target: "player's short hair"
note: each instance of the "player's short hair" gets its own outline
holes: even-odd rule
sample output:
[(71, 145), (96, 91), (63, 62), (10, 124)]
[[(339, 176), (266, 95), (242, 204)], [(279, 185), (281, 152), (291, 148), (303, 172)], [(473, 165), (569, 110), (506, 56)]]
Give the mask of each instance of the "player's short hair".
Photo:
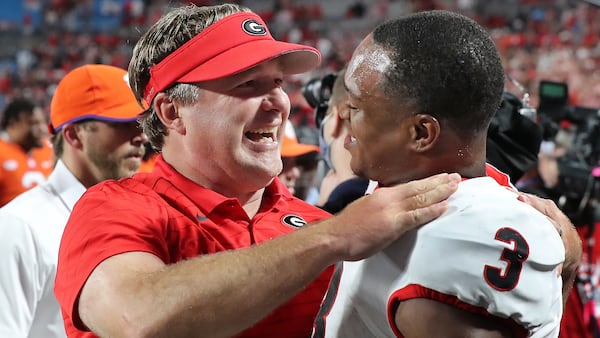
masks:
[(457, 13), (437, 10), (415, 13), (388, 21), (378, 26), (373, 33), (373, 42), (387, 49), (392, 60), (383, 85), (386, 94), (397, 99), (399, 103), (411, 109), (416, 113), (429, 114), (465, 133), (465, 137), (473, 136), (486, 130), (491, 118), (499, 107), (504, 86), (504, 72), (500, 56), (489, 34), (473, 20)]

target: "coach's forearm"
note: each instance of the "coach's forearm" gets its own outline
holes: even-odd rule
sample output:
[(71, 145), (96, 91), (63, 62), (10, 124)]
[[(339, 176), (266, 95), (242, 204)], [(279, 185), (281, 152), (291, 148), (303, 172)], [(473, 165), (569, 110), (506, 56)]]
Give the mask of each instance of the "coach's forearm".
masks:
[(253, 247), (207, 255), (167, 266), (149, 253), (126, 253), (109, 258), (98, 266), (89, 278), (80, 295), (79, 312), (82, 320), (91, 330), (102, 336), (119, 337), (182, 337), (204, 335), (215, 337), (232, 336), (253, 325), (300, 291), (328, 266), (342, 260), (358, 260), (376, 253), (406, 232), (439, 216), (447, 209), (446, 198), (457, 189), (460, 176), (444, 174), (394, 187), (377, 189), (372, 195), (356, 200), (337, 215)]
[(158, 271), (146, 274), (125, 285), (120, 294), (124, 299), (120, 302), (124, 321), (106, 333), (112, 336), (123, 335), (129, 337), (195, 337), (202, 335), (213, 337), (230, 337), (253, 325), (304, 288), (328, 266), (337, 261), (339, 256), (332, 249), (330, 238), (316, 227), (313, 226), (253, 247), (207, 255), (168, 266)]

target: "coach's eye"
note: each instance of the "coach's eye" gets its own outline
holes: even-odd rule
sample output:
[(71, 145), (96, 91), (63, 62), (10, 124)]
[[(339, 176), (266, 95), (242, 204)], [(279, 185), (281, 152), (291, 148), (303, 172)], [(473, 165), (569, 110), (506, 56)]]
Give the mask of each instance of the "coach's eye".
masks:
[(255, 85), (256, 81), (252, 80), (248, 81), (247, 81), (243, 83), (238, 86), (240, 88), (251, 87)]

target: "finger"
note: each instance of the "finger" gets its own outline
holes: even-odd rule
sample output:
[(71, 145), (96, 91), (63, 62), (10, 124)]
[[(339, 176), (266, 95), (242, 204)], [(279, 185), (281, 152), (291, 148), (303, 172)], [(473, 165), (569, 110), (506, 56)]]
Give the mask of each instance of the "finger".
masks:
[(520, 192), (518, 198), (520, 200), (530, 205), (541, 212), (547, 215), (554, 210), (555, 203), (551, 200), (540, 197), (532, 194)]
[(408, 220), (400, 220), (400, 224), (411, 224), (415, 225), (406, 229), (407, 231), (411, 229), (427, 223), (440, 216), (448, 209), (448, 202), (445, 200), (424, 207), (412, 210), (408, 212), (399, 214), (399, 218), (408, 218)]
[(561, 237), (563, 232), (563, 224), (570, 224), (570, 220), (561, 212), (559, 210), (555, 203), (551, 200), (542, 198), (541, 197), (526, 193), (519, 193), (518, 199), (528, 204), (545, 215), (551, 222), (554, 226), (558, 232)]
[(562, 237), (563, 232), (563, 228), (562, 224), (559, 223), (551, 218), (547, 216), (546, 218), (550, 221), (557, 231), (560, 236)]
[(566, 215), (559, 209), (555, 202), (549, 199), (542, 198), (538, 196), (526, 193), (521, 193), (520, 200), (525, 202), (533, 207), (547, 216), (560, 223), (570, 223), (570, 221)]
[(432, 179), (427, 181), (421, 181), (424, 186), (417, 185), (415, 189), (417, 192), (407, 200), (409, 208), (414, 209), (425, 208), (430, 206), (435, 203), (445, 200), (453, 193), (457, 190), (460, 177), (458, 174), (452, 174), (448, 175), (443, 175), (439, 177), (432, 177)]
[(519, 200), (528, 204), (534, 207), (535, 208), (534, 204), (532, 204), (536, 202), (526, 193), (520, 192), (519, 191), (518, 200)]
[(448, 185), (452, 189), (456, 188), (461, 179), (459, 174), (455, 173), (451, 174), (444, 173), (431, 176), (423, 179), (411, 181), (410, 182), (386, 189), (392, 189), (399, 196), (395, 196), (394, 200), (400, 200), (425, 194), (429, 192), (435, 191), (439, 194), (441, 191), (442, 195)]
[(440, 216), (447, 210), (448, 206), (447, 198), (457, 190), (460, 179), (460, 175), (449, 175), (441, 178), (441, 182), (437, 186), (432, 186), (430, 190), (424, 191), (409, 198), (402, 203), (406, 204), (404, 211), (397, 214), (398, 220), (397, 224), (412, 225), (409, 227), (404, 227), (406, 231), (426, 223)]

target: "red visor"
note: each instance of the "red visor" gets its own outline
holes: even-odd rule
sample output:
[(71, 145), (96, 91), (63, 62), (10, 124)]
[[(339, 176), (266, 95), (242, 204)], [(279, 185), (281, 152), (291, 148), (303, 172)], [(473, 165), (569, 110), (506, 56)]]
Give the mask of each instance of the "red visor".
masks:
[(144, 91), (145, 102), (151, 103), (157, 93), (163, 91), (175, 83), (191, 83), (216, 79), (232, 75), (248, 69), (260, 63), (280, 56), (285, 74), (296, 74), (308, 71), (316, 67), (320, 62), (320, 53), (313, 47), (274, 40), (263, 21), (258, 15), (248, 12), (241, 12), (226, 17), (211, 25), (176, 50), (150, 69), (151, 78)]

